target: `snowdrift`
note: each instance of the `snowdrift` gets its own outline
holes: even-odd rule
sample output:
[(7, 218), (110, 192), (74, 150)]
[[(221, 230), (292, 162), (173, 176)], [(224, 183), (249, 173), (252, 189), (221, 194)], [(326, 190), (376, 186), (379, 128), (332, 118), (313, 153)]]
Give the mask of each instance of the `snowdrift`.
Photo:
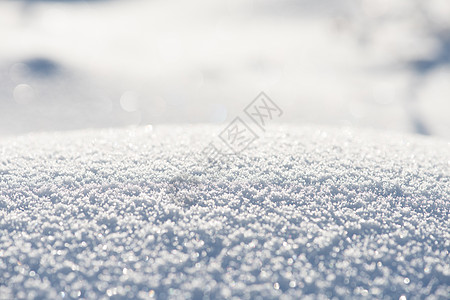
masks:
[(447, 141), (425, 137), (343, 128), (281, 126), (274, 127), (239, 155), (230, 156), (226, 163), (202, 157), (201, 151), (219, 131), (220, 127), (200, 126), (171, 126), (33, 134), (5, 139), (0, 142), (0, 299), (21, 298), (59, 299), (64, 298), (189, 298), (198, 299), (217, 298), (266, 299), (282, 297), (291, 298), (354, 298), (413, 299), (417, 298), (444, 299), (450, 294), (449, 170), (450, 146)]

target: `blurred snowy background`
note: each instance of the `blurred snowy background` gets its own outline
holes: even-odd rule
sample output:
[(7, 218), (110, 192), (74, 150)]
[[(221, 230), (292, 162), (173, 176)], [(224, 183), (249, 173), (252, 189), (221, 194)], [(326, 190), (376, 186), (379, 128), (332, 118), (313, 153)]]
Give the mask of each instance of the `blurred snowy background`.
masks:
[(173, 1), (149, 0), (57, 1), (4, 1), (0, 5), (0, 136), (36, 131), (169, 123), (223, 122), (236, 116), (262, 89), (285, 111), (283, 122), (349, 125), (450, 137), (450, 0), (384, 0), (380, 1), (360, 0), (293, 0)]

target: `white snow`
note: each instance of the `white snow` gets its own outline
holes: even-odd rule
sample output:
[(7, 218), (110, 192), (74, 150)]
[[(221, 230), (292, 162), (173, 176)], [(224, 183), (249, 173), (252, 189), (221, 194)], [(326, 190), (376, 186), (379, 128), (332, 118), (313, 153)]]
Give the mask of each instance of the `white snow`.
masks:
[(0, 2), (0, 134), (14, 134), (42, 130), (59, 130), (177, 122), (222, 122), (238, 114), (259, 92), (264, 91), (287, 113), (283, 117), (286, 122), (310, 122), (332, 125), (348, 125), (428, 134), (450, 138), (450, 93), (449, 89), (450, 75), (450, 0), (411, 1), (405, 0), (341, 0), (295, 0), (161, 1), (136, 0), (130, 1), (73, 1), (17, 0)]
[(265, 299), (278, 298), (360, 298), (364, 296), (379, 299), (448, 299), (450, 276), (449, 242), (450, 146), (448, 142), (434, 138), (344, 128), (281, 126), (272, 128), (240, 156), (232, 156), (226, 165), (206, 163), (200, 152), (221, 127), (200, 126), (156, 126), (152, 128), (136, 128), (35, 134), (2, 139), (0, 145), (0, 299), (123, 298), (207, 298)]

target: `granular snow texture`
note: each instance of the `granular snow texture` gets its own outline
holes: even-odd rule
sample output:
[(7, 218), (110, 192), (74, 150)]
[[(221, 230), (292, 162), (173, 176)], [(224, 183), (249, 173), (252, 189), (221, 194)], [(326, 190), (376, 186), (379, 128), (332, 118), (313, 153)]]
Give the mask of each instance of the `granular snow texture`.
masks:
[(114, 299), (132, 298), (183, 299), (234, 298), (239, 299), (344, 298), (423, 299), (448, 299), (450, 278), (449, 187), (450, 144), (443, 140), (422, 137), (353, 129), (285, 126), (272, 128), (239, 156), (232, 156), (226, 163), (217, 162), (202, 168), (201, 151), (220, 130), (219, 126), (198, 126), (92, 130), (67, 133), (43, 133), (5, 139), (0, 142), (0, 299), (59, 299), (63, 298)]

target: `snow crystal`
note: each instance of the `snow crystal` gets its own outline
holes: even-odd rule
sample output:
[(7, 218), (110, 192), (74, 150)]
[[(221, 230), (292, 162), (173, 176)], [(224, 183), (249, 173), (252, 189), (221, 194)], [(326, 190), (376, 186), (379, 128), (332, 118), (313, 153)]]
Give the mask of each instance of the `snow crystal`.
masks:
[(273, 127), (239, 156), (232, 156), (226, 165), (212, 165), (199, 172), (196, 168), (203, 148), (220, 127), (200, 126), (160, 126), (141, 128), (36, 134), (4, 139), (0, 143), (0, 299), (21, 298), (67, 299), (72, 298), (104, 299), (109, 298), (241, 298), (246, 299), (285, 298), (361, 298), (412, 299), (416, 298), (445, 299), (450, 294), (449, 223), (449, 142), (437, 139), (364, 130), (287, 126)]

